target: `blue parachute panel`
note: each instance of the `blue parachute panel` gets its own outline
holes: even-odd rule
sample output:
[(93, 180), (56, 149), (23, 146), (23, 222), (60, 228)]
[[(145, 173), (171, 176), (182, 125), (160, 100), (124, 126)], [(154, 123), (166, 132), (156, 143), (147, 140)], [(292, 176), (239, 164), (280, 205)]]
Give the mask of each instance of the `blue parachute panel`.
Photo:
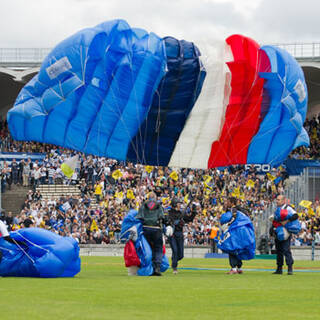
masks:
[(13, 239), (25, 242), (27, 247), (23, 247), (12, 244), (3, 239), (0, 239), (0, 249), (3, 253), (3, 257), (0, 266), (0, 276), (6, 276), (29, 277), (44, 277), (48, 278), (61, 277), (72, 277), (80, 272), (81, 266), (78, 243), (74, 239), (67, 237), (62, 237), (52, 232), (43, 229), (35, 228), (28, 228), (9, 233)]
[(125, 159), (129, 144), (147, 115), (151, 104), (154, 93), (165, 73), (166, 63), (164, 41), (152, 33), (139, 29), (132, 29), (124, 20), (114, 20), (80, 31), (57, 45), (45, 59), (38, 74), (21, 91), (14, 106), (8, 113), (8, 122), (12, 136), (17, 140), (31, 140), (50, 143), (92, 154), (120, 159)]
[(183, 40), (181, 41), (171, 37), (164, 38), (166, 48), (167, 64), (168, 69), (158, 88), (153, 97), (153, 102), (147, 117), (134, 138), (132, 139), (128, 153), (127, 159), (131, 161), (147, 164), (158, 165), (168, 165), (171, 156), (177, 141), (188, 117), (196, 101), (201, 90), (206, 73), (199, 60), (200, 53), (197, 47), (192, 43)]
[[(235, 255), (242, 260), (249, 260), (254, 258), (255, 254), (255, 237), (254, 228), (252, 223), (250, 219), (244, 214), (239, 211), (238, 210), (236, 218), (230, 225), (227, 230), (219, 233), (219, 239), (216, 239), (218, 248), (227, 253), (231, 253)], [(230, 217), (232, 216), (231, 212), (227, 212), (222, 215), (220, 219), (220, 223), (224, 222), (226, 223), (230, 221)]]
[[(130, 210), (124, 219), (121, 228), (121, 238), (128, 240), (129, 238), (131, 228), (135, 227), (137, 231), (137, 238), (134, 242), (136, 252), (140, 260), (140, 266), (137, 272), (138, 276), (149, 276), (153, 274), (152, 257), (152, 251), (150, 246), (143, 234), (142, 224), (140, 220), (135, 218), (138, 212), (135, 210)], [(162, 262), (160, 268), (161, 272), (165, 272), (169, 267), (168, 258), (163, 254)]]
[(283, 162), (292, 149), (302, 145), (309, 146), (309, 139), (303, 127), (303, 123), (306, 116), (308, 96), (304, 75), (302, 69), (294, 58), (284, 50), (273, 46), (264, 46), (260, 49), (265, 52), (269, 59), (271, 68), (270, 72), (260, 72), (259, 76), (265, 79), (264, 92), (268, 97), (270, 105), (257, 133), (252, 140), (248, 152), (248, 163), (269, 163), (276, 166)]

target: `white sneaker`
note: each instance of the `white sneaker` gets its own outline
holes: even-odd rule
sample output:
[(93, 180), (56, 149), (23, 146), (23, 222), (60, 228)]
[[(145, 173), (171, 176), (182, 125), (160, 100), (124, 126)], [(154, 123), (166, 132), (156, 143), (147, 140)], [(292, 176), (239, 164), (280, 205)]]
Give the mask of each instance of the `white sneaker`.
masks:
[(177, 268), (173, 269), (173, 274), (176, 275), (178, 274), (178, 270), (176, 269)]

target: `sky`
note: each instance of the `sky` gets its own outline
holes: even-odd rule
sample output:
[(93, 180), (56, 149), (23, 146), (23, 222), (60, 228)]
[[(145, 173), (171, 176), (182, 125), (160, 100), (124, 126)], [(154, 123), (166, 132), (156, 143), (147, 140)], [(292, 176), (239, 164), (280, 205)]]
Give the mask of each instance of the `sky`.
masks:
[(292, 0), (0, 0), (0, 48), (50, 48), (69, 36), (82, 29), (94, 26), (102, 22), (115, 19), (125, 19), (133, 27), (142, 28), (161, 37), (168, 36), (195, 42), (213, 42), (217, 40), (222, 40), (235, 33), (246, 35), (254, 39), (260, 44), (275, 44), (320, 42), (319, 23), (320, 0), (306, 0), (302, 1)]

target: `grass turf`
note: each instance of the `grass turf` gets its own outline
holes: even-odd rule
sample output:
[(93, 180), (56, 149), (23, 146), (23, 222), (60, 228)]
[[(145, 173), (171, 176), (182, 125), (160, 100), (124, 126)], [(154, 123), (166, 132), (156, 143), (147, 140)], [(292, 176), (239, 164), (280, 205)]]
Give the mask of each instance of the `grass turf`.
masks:
[[(82, 257), (82, 271), (74, 278), (43, 279), (33, 278), (0, 278), (0, 320), (14, 319), (153, 319), (267, 319), (320, 319), (319, 299), (320, 295), (320, 272), (297, 272), (292, 276), (284, 275), (272, 275), (271, 271), (275, 266), (275, 260), (260, 260), (244, 261), (244, 275), (226, 275), (228, 264), (227, 259), (184, 259), (178, 267), (193, 268), (221, 268), (226, 270), (197, 270), (180, 269), (178, 275), (173, 275), (171, 268), (161, 277), (129, 277), (121, 257)], [(297, 261), (294, 266), (296, 271), (305, 269), (320, 271), (320, 261)], [(270, 269), (270, 271), (246, 271), (251, 269)]]

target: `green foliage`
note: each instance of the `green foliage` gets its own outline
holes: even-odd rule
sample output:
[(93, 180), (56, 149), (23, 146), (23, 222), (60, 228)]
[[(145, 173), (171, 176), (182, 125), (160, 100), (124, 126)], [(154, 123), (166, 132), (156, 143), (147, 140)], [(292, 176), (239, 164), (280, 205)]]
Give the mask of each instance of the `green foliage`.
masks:
[[(173, 275), (171, 268), (161, 277), (129, 277), (122, 258), (112, 257), (82, 257), (82, 272), (74, 278), (45, 279), (27, 278), (0, 278), (0, 300), (1, 320), (13, 319), (124, 319), (128, 320), (135, 319), (165, 320), (170, 319), (211, 319), (320, 319), (319, 301), (320, 287), (320, 272), (297, 272), (292, 276), (287, 276), (286, 269), (283, 275), (271, 275), (276, 261), (266, 260), (255, 260), (244, 263), (245, 272), (241, 275), (226, 275), (228, 264), (227, 259), (184, 259), (180, 267), (213, 268), (222, 270), (192, 270), (180, 269), (178, 275)], [(304, 261), (296, 261), (295, 271), (302, 268), (320, 271), (320, 262)], [(249, 269), (260, 269), (268, 271), (246, 271)]]

